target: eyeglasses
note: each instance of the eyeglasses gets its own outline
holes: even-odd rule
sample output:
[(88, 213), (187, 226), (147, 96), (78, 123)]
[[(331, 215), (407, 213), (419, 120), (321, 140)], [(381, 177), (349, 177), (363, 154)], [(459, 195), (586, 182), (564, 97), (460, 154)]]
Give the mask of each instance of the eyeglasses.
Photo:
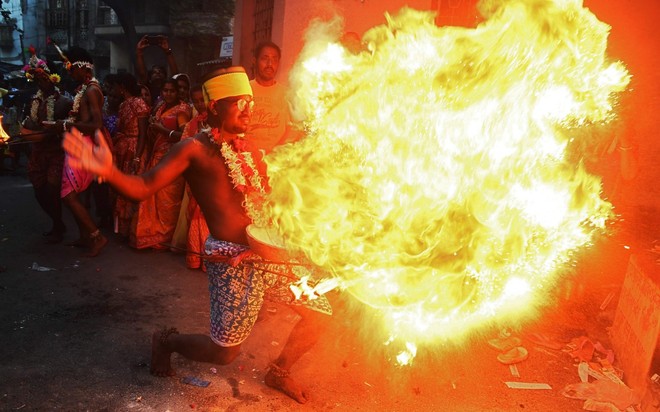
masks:
[(243, 98), (242, 98), (236, 101), (236, 103), (239, 110), (240, 111), (244, 111), (247, 109), (252, 110), (255, 104), (254, 100), (249, 101)]

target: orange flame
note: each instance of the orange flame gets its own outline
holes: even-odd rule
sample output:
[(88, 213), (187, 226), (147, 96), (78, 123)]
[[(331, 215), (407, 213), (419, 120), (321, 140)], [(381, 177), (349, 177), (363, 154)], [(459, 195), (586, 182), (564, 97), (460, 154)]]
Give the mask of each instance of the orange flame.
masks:
[(458, 338), (493, 321), (516, 321), (527, 315), (577, 249), (587, 246), (611, 216), (611, 205), (600, 198), (600, 180), (569, 161), (566, 148), (588, 128), (612, 122), (614, 99), (630, 80), (622, 63), (606, 61), (605, 48), (609, 28), (575, 0), (535, 1), (489, 1), (479, 4), (486, 20), (474, 29), (434, 26), (432, 13), (404, 9), (395, 17), (387, 16), (387, 25), (375, 27), (362, 36), (368, 50), (354, 54), (340, 45), (341, 22), (318, 23), (309, 29), (307, 42), (291, 74), (294, 114), (302, 120), (309, 137), (295, 144), (283, 146), (267, 157), (272, 189), (272, 217), (291, 249), (302, 251), (314, 264), (337, 276), (353, 296), (381, 313), (384, 342), (395, 343), (399, 363), (410, 363), (419, 344)]

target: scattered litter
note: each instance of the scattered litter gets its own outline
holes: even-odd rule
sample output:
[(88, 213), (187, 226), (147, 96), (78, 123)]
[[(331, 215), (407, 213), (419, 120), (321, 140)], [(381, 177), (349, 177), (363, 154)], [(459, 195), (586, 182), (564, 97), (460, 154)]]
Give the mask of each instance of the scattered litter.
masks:
[(27, 404), (22, 404), (22, 405), (16, 408), (16, 410), (19, 410), (25, 407), (26, 405)]
[(273, 307), (268, 307), (267, 310), (269, 313), (275, 313), (277, 312), (277, 308)]
[(606, 297), (602, 303), (601, 304), (599, 308), (601, 311), (606, 309), (609, 304), (612, 300), (615, 294), (612, 290)]
[(50, 271), (54, 271), (57, 269), (43, 266), (40, 266), (37, 262), (33, 262), (31, 267), (30, 268), (31, 270), (43, 272)]
[(624, 410), (630, 406), (640, 403), (641, 397), (625, 385), (609, 380), (598, 380), (593, 382), (583, 382), (574, 384), (570, 384), (564, 387), (562, 391), (562, 395), (568, 398), (575, 399), (591, 400), (602, 402), (610, 402), (620, 410)]
[(589, 375), (590, 376), (594, 378), (599, 380), (604, 379), (609, 379), (605, 375), (601, 373), (601, 366), (595, 363), (590, 362), (588, 371)]
[(273, 346), (279, 346), (279, 342), (275, 341), (272, 341), (271, 344)]
[(137, 396), (135, 400), (135, 401), (139, 403), (140, 402), (142, 401), (142, 396)]
[(215, 367), (211, 367), (210, 370), (213, 374), (217, 374), (217, 369)]
[(599, 361), (601, 365), (600, 371), (608, 378), (614, 382), (622, 385), (626, 385), (622, 380), (623, 375), (623, 371), (619, 369), (614, 368), (614, 366), (605, 359), (602, 359)]
[(508, 388), (516, 389), (539, 390), (549, 390), (553, 388), (549, 384), (543, 383), (521, 382), (505, 382)]
[(240, 380), (238, 383), (242, 385), (245, 384), (245, 380)]
[(504, 353), (502, 353), (497, 356), (497, 360), (501, 363), (509, 365), (521, 362), (527, 359), (528, 355), (528, 351), (524, 347), (518, 346)]
[(606, 402), (596, 401), (589, 399), (587, 399), (584, 404), (583, 407), (584, 410), (599, 412), (620, 412), (620, 410), (610, 402)]
[(515, 364), (511, 364), (510, 366), (509, 364), (509, 368), (512, 376), (519, 378), (520, 378), (520, 374), (518, 369), (516, 365)]
[(182, 383), (200, 387), (207, 387), (209, 386), (211, 382), (210, 381), (206, 381), (199, 378), (190, 376), (185, 376), (187, 377), (182, 377), (180, 380)]
[(589, 338), (585, 336), (581, 336), (570, 340), (572, 341), (568, 344), (569, 354), (573, 357), (580, 361), (591, 361), (593, 357), (595, 349), (593, 342)]
[(578, 375), (580, 379), (581, 382), (588, 382), (589, 370), (589, 364), (586, 362), (582, 361), (578, 366)]
[(365, 381), (364, 380), (364, 384), (370, 387), (373, 387), (373, 385)]
[(6, 237), (2, 239), (2, 242), (4, 242), (10, 239)]
[(610, 365), (614, 362), (614, 351), (610, 349), (606, 349), (600, 342), (596, 342), (594, 345), (594, 349), (600, 354), (605, 355), (605, 358)]

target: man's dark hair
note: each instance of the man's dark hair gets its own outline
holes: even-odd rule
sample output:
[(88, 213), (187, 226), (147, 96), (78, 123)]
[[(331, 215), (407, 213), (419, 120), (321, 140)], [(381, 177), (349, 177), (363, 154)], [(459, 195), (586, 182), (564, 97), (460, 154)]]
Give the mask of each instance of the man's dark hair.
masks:
[(255, 46), (254, 52), (254, 56), (257, 60), (258, 59), (260, 54), (264, 48), (268, 47), (272, 48), (276, 50), (278, 55), (278, 58), (281, 58), (281, 50), (279, 46), (273, 42), (269, 40), (266, 41), (263, 41), (259, 43)]
[(68, 50), (65, 54), (71, 63), (74, 63), (80, 61), (88, 62), (93, 65), (93, 59), (89, 52), (81, 47), (73, 46)]
[(126, 72), (118, 73), (117, 83), (126, 89), (131, 95), (135, 97), (140, 96), (141, 91), (136, 79), (134, 75), (130, 73)]

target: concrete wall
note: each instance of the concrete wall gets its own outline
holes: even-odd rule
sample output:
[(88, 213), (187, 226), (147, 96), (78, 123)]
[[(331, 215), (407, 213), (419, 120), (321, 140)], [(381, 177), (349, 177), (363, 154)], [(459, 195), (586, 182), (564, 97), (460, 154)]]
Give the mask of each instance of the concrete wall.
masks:
[[(15, 64), (24, 64), (19, 33), (16, 29), (12, 33), (13, 37), (13, 47), (0, 48), (0, 59), (5, 62)], [(19, 0), (2, 1), (2, 9), (10, 12), (10, 18), (15, 19), (18, 29), (24, 29), (25, 24), (23, 20), (23, 14), (21, 8), (21, 1)], [(29, 53), (25, 53), (25, 59), (29, 59)], [(3, 24), (5, 23), (4, 18), (0, 17)], [(25, 44), (25, 48), (29, 46), (29, 44)]]

